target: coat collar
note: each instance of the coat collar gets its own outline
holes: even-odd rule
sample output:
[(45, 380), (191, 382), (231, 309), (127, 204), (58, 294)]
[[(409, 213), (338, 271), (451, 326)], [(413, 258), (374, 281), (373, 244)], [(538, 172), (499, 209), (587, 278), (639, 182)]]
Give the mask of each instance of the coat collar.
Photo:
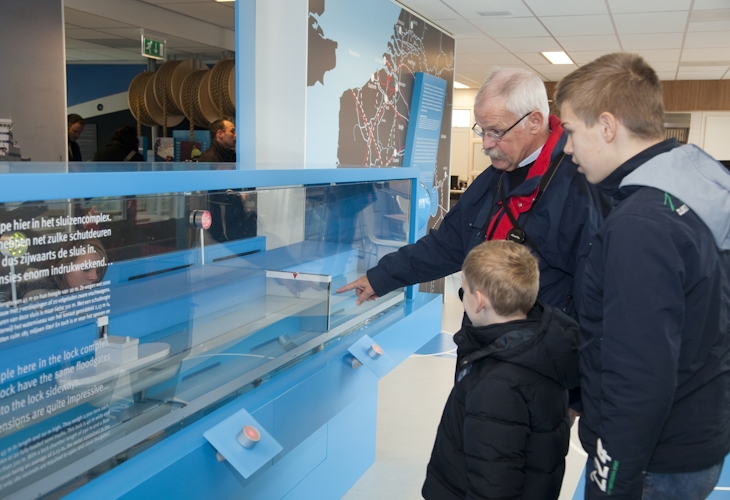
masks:
[(621, 200), (627, 197), (631, 193), (639, 188), (635, 186), (620, 188), (621, 181), (640, 166), (652, 158), (658, 155), (680, 146), (679, 142), (673, 138), (661, 142), (650, 147), (644, 150), (628, 160), (621, 165), (602, 181), (597, 185), (598, 189), (616, 200)]

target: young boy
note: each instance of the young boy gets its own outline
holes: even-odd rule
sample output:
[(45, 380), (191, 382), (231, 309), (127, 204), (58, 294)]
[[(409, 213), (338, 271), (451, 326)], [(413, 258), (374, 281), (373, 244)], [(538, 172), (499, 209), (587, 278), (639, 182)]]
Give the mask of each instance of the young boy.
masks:
[(553, 500), (558, 498), (564, 471), (564, 460), (569, 444), (568, 390), (579, 384), (577, 353), (579, 331), (577, 323), (556, 309), (536, 303), (539, 286), (538, 262), (526, 247), (513, 242), (496, 240), (482, 243), (471, 250), (465, 260), (462, 271), (463, 305), (469, 321), (454, 338), (460, 352), (455, 384), (447, 401), (438, 430), (422, 493), (425, 499), (498, 499)]
[(580, 438), (589, 455), (585, 499), (693, 500), (706, 498), (717, 482), (724, 457), (730, 452), (730, 173), (696, 146), (682, 146), (674, 139), (664, 140), (664, 114), (662, 86), (655, 72), (640, 56), (626, 53), (609, 54), (579, 68), (560, 82), (555, 96), (568, 137), (565, 150), (590, 182), (615, 199), (616, 205), (593, 239), (584, 274), (579, 313), (582, 332), (580, 358), (583, 413), (580, 422)]

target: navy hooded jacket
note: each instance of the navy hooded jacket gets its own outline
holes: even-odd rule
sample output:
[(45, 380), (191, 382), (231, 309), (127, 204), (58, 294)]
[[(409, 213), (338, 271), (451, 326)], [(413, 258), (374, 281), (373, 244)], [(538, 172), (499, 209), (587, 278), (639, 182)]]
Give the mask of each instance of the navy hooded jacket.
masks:
[(586, 499), (641, 499), (644, 472), (679, 473), (703, 470), (720, 463), (730, 449), (730, 173), (700, 149), (668, 140), (653, 146), (630, 159), (598, 185), (619, 202), (594, 237), (585, 270), (579, 313), (582, 335), (579, 358), (580, 362), (583, 411), (580, 421), (580, 438), (596, 467), (586, 485)]
[[(570, 156), (566, 155), (561, 161), (553, 178), (536, 205), (528, 212), (521, 214), (518, 219), (533, 244), (531, 248), (539, 260), (540, 274), (539, 300), (576, 317), (573, 297), (580, 271), (587, 255), (589, 239), (595, 233), (609, 206), (605, 198), (596, 191), (578, 171)], [(379, 296), (401, 287), (438, 279), (461, 270), (464, 259), (471, 249), (483, 240), (483, 229), (490, 215), (496, 213), (500, 200), (496, 188), (502, 172), (490, 167), (478, 176), (444, 218), (439, 228), (433, 230), (415, 243), (383, 257), (377, 265), (366, 273), (374, 292)], [(503, 182), (508, 197), (526, 195), (535, 191), (543, 176), (536, 176), (526, 180), (513, 189), (509, 185), (509, 175), (503, 175)], [(552, 151), (552, 160), (562, 155), (566, 137), (564, 133)]]

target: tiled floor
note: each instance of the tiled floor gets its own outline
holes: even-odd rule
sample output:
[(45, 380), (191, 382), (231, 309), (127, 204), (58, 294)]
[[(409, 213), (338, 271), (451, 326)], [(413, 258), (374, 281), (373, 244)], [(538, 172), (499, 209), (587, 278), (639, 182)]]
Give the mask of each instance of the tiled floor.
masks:
[[(380, 381), (379, 392), (378, 429), (376, 461), (342, 499), (347, 500), (416, 500), (421, 498), (420, 492), (442, 410), (453, 383), (455, 356), (455, 346), (451, 337), (460, 328), (463, 311), (457, 292), (461, 281), (460, 273), (447, 278), (442, 327), (443, 332)], [(577, 424), (573, 426), (569, 452), (566, 458), (566, 471), (559, 500), (583, 500), (583, 483), (581, 479), (586, 459), (586, 455), (578, 441)], [(726, 467), (710, 500), (730, 500), (730, 460), (726, 460)]]
[[(456, 347), (452, 339), (453, 334), (460, 328), (463, 312), (457, 293), (461, 280), (460, 273), (447, 278), (443, 312), (442, 333), (381, 380), (379, 389), (378, 429), (376, 462), (350, 490), (342, 499), (347, 500), (410, 500), (421, 499), (420, 493), (437, 428), (446, 399), (453, 385), (453, 378)], [(578, 444), (571, 446), (568, 469), (564, 482), (565, 495), (561, 495), (560, 500), (570, 500), (585, 462), (585, 455)], [(576, 435), (574, 441), (578, 443)]]

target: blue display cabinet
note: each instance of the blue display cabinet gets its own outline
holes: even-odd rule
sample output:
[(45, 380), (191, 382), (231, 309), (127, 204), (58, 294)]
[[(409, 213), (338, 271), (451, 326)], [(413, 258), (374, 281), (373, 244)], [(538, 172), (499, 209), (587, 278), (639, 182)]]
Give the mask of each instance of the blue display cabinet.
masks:
[(413, 240), (420, 226), (416, 216), (417, 170), (406, 168), (256, 168), (225, 171), (226, 165), (184, 164), (0, 164), (0, 498), (168, 498), (339, 499), (375, 460), (378, 380), (441, 330), (441, 296), (401, 289), (357, 307), (354, 293), (337, 294), (336, 289), (362, 275), (384, 255)]

